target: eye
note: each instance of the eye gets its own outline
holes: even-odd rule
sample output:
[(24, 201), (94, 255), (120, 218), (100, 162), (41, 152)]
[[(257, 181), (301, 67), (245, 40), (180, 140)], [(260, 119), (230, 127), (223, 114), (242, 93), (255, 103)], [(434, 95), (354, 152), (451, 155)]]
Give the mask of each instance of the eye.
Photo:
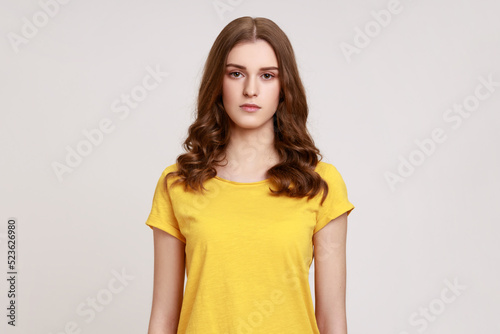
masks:
[(241, 75), (241, 72), (230, 72), (229, 75), (230, 76), (237, 78), (239, 77), (235, 75), (237, 74), (238, 75)]
[(264, 76), (269, 76), (264, 78), (269, 80), (275, 76), (269, 73), (265, 73), (265, 74), (262, 75)]

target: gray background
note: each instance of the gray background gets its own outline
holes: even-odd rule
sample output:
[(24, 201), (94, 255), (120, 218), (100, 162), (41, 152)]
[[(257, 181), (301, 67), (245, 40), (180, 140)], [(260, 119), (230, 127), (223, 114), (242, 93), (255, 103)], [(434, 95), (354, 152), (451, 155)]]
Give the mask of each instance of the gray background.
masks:
[[(7, 279), (0, 279), (1, 333), (60, 333), (73, 322), (84, 333), (146, 333), (151, 307), (153, 275), (153, 233), (145, 224), (158, 178), (165, 167), (174, 163), (191, 122), (203, 63), (216, 36), (227, 23), (240, 16), (262, 16), (272, 19), (285, 31), (293, 45), (310, 106), (309, 129), (325, 160), (338, 167), (347, 185), (350, 201), (357, 207), (349, 217), (347, 256), (347, 308), (349, 333), (499, 333), (499, 284), (499, 171), (500, 77), (500, 4), (496, 1), (409, 1), (337, 1), (119, 1), (69, 1), (54, 9), (55, 0), (35, 1), (1, 1), (0, 10), (0, 95), (1, 101), (0, 136), (1, 155), (0, 238), (2, 277), (6, 277), (7, 218), (18, 219), (18, 315), (16, 329), (6, 325)], [(78, 165), (58, 179), (52, 164), (64, 164), (68, 150), (86, 139), (82, 131), (94, 129), (107, 118), (114, 126)], [(112, 110), (123, 94), (139, 93), (149, 67), (169, 74), (125, 115)], [(415, 169), (391, 187), (386, 173), (397, 174), (401, 159), (412, 159)], [(370, 42), (349, 57), (342, 52), (342, 46), (355, 46), (358, 33), (367, 29), (371, 33)], [(424, 154), (415, 141), (429, 141), (438, 130), (442, 139), (429, 154)], [(471, 116), (448, 121), (450, 107), (466, 104)], [(393, 8), (390, 22), (377, 31), (375, 14)], [(23, 28), (28, 37), (16, 49), (11, 36), (22, 36)], [(129, 277), (119, 284), (113, 278), (123, 271)], [(482, 83), (490, 77), (495, 83), (489, 92)], [(314, 299), (314, 266), (310, 269), (310, 283)], [(40, 25), (35, 32), (23, 27), (35, 21)], [(52, 16), (44, 14), (43, 3), (51, 4)], [(94, 299), (97, 311), (88, 304)]]

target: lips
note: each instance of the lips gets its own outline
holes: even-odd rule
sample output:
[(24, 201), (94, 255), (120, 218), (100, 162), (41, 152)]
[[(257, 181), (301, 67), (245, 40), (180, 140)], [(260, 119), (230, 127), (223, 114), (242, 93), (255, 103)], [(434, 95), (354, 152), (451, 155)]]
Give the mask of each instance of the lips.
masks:
[(261, 107), (255, 104), (244, 104), (240, 106), (243, 110), (250, 112), (254, 112), (260, 109)]

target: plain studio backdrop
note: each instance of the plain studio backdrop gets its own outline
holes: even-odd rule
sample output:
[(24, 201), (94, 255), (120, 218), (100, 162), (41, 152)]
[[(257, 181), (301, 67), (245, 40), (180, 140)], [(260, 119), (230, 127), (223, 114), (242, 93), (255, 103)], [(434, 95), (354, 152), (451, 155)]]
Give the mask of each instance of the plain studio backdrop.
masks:
[[(226, 24), (240, 16), (267, 17), (278, 23), (292, 41), (310, 107), (308, 127), (325, 160), (338, 168), (346, 183), (350, 201), (357, 207), (349, 217), (347, 252), (347, 309), (349, 333), (411, 334), (424, 333), (498, 333), (500, 255), (499, 228), (500, 53), (500, 3), (491, 1), (257, 1), (228, 0), (188, 1), (122, 1), (2, 0), (0, 10), (0, 102), (0, 178), (0, 268), (1, 333), (146, 333), (150, 315), (153, 283), (153, 232), (146, 224), (156, 183), (164, 167), (174, 163), (194, 116), (195, 100), (204, 62), (214, 39)], [(10, 284), (8, 263), (9, 219), (16, 220), (15, 304), (16, 326), (8, 325)], [(314, 262), (310, 271), (310, 284), (314, 299)]]

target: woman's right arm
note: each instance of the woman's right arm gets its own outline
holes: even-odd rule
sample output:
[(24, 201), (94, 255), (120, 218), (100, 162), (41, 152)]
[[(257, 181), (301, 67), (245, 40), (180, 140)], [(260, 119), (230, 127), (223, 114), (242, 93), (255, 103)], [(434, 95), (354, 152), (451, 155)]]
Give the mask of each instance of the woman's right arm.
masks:
[(152, 306), (148, 334), (176, 334), (177, 330), (183, 297), (185, 270), (185, 244), (175, 237), (153, 226), (154, 248), (154, 280)]

